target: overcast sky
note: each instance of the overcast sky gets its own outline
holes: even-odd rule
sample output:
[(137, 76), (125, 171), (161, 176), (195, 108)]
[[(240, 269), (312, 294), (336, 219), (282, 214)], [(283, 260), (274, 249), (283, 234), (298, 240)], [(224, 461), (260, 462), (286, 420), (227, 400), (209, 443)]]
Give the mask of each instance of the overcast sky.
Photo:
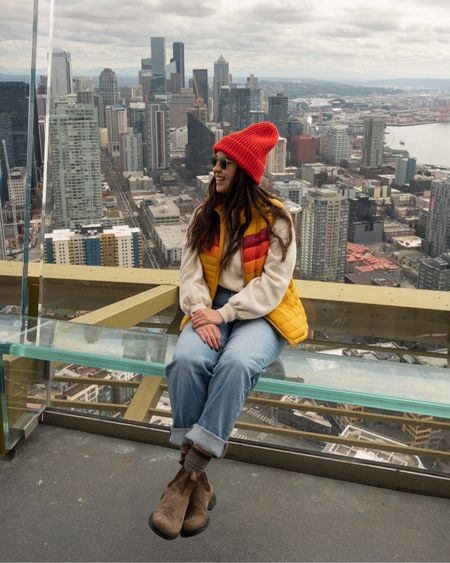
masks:
[[(189, 76), (192, 68), (208, 68), (212, 75), (213, 63), (222, 53), (230, 65), (230, 72), (235, 76), (245, 76), (252, 72), (261, 77), (277, 77), (340, 79), (379, 79), (401, 77), (450, 78), (450, 0), (132, 0), (55, 0), (54, 46), (71, 52), (73, 74), (96, 74), (105, 67), (111, 67), (119, 74), (134, 74), (140, 66), (140, 58), (150, 56), (149, 36), (166, 36), (167, 63), (172, 55), (172, 41), (182, 41), (185, 45), (186, 72)], [(8, 2), (0, 0), (0, 72), (24, 72), (29, 67), (31, 24), (31, 2)], [(38, 69), (45, 69), (48, 25), (48, 0), (41, 0), (40, 28)]]

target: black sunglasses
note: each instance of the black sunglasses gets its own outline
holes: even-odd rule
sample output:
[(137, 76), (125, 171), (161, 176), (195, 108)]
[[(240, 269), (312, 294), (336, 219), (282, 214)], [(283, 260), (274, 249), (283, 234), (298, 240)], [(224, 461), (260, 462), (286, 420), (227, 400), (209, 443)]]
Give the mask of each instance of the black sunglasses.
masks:
[(220, 157), (220, 158), (215, 155), (214, 154), (211, 158), (211, 162), (213, 167), (219, 162), (219, 164), (222, 170), (225, 170), (227, 166), (230, 162), (231, 163), (235, 162), (224, 157)]

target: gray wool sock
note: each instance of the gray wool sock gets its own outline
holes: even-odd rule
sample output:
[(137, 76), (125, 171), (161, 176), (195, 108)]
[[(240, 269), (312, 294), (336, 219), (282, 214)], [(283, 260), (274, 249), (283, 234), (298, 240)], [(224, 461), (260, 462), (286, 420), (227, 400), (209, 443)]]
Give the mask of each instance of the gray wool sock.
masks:
[(204, 473), (209, 462), (211, 457), (198, 450), (194, 447), (192, 447), (187, 454), (184, 463), (184, 468), (186, 472), (191, 474), (191, 478), (194, 477), (194, 481), (201, 473)]

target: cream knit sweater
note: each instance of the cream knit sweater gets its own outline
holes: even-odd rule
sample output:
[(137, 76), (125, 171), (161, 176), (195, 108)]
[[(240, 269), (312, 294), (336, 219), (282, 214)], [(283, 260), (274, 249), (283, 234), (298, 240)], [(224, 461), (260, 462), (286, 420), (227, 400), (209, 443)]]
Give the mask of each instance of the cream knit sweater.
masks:
[[(292, 223), (288, 225), (286, 221), (278, 219), (274, 222), (273, 230), (286, 242), (290, 228), (292, 232), (292, 241), (288, 248), (286, 258), (282, 262), (282, 252), (278, 240), (272, 236), (270, 240), (270, 245), (262, 275), (252, 280), (244, 287), (241, 251), (235, 253), (226, 269), (221, 270), (218, 285), (237, 293), (231, 297), (226, 305), (218, 309), (225, 322), (231, 322), (237, 319), (252, 319), (262, 317), (274, 310), (281, 301), (291, 280), (296, 261), (296, 245), (295, 234)], [(180, 271), (180, 306), (184, 313), (191, 316), (194, 311), (205, 307), (210, 308), (212, 304), (208, 288), (203, 276), (203, 269), (198, 253), (184, 245)]]

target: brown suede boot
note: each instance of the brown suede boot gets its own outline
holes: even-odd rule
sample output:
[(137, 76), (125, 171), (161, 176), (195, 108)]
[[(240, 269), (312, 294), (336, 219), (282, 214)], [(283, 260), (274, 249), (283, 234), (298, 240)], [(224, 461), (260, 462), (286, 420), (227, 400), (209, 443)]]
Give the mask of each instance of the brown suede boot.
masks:
[(168, 540), (175, 539), (179, 534), (183, 524), (184, 519), (191, 495), (196, 484), (182, 467), (173, 480), (167, 486), (159, 504), (149, 518), (149, 526), (154, 532), (163, 538)]
[(195, 483), (195, 487), (191, 495), (181, 531), (181, 536), (186, 537), (192, 536), (200, 533), (208, 527), (209, 521), (208, 510), (212, 510), (216, 503), (216, 496), (212, 487), (208, 480), (206, 473), (202, 473)]

